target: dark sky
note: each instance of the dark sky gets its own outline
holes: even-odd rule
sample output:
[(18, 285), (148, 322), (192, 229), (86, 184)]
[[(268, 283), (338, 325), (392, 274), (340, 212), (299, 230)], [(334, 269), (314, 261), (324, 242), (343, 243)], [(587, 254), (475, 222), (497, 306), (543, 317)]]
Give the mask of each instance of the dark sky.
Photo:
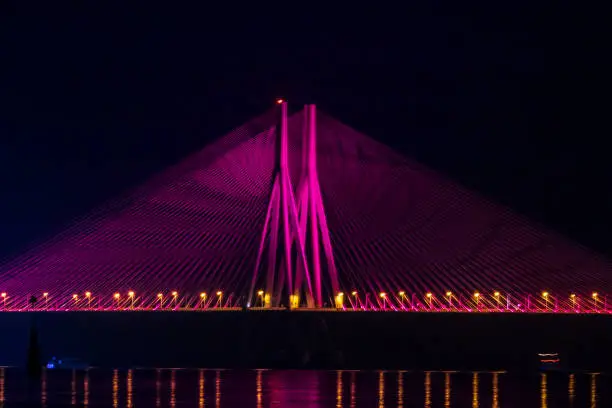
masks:
[(194, 2), (200, 6), (180, 6), (173, 2), (63, 2), (0, 2), (0, 257), (12, 254), (60, 229), (70, 220), (131, 187), (269, 107), (276, 96), (284, 96), (296, 107), (311, 101), (335, 117), (468, 186), (587, 245), (612, 255), (609, 243), (612, 171), (609, 161), (607, 111), (609, 87), (603, 80), (609, 70), (604, 21), (595, 10), (570, 8), (570, 2), (530, 2), (397, 2), (396, 8), (382, 8), (375, 2), (347, 3), (348, 7), (312, 3), (312, 10), (304, 11), (308, 2), (285, 2), (281, 9), (254, 9), (261, 4)]

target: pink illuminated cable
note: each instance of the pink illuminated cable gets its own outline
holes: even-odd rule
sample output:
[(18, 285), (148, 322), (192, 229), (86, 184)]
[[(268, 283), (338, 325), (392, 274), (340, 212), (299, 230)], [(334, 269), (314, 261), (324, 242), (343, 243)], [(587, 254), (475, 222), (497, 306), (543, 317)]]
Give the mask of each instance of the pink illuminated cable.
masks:
[[(272, 169), (266, 167), (265, 153), (272, 155), (273, 138), (269, 130), (275, 116), (269, 113), (252, 121), (148, 183), (130, 195), (100, 209), (48, 243), (5, 265), (0, 276), (1, 290), (10, 293), (12, 298), (49, 293), (49, 298), (60, 299), (88, 291), (110, 299), (113, 293), (133, 290), (140, 294), (175, 289), (185, 293), (220, 287), (230, 288), (243, 280), (238, 275), (255, 252), (250, 250), (252, 240), (256, 240), (261, 222), (259, 216), (266, 208), (266, 177)], [(253, 150), (259, 150), (262, 156), (252, 156)]]

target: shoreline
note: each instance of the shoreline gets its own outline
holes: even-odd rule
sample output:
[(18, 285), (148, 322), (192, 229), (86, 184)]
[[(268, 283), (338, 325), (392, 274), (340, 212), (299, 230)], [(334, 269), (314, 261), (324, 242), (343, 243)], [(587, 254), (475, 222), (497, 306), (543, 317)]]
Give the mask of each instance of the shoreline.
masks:
[(215, 366), (228, 368), (397, 369), (426, 370), (446, 369), (461, 370), (529, 370), (538, 368), (537, 353), (558, 352), (565, 369), (606, 371), (612, 368), (612, 316), (605, 315), (469, 313), (336, 312), (256, 311), (248, 310), (198, 313), (156, 312), (52, 312), (0, 313), (0, 366), (25, 366), (30, 329), (35, 324), (43, 363), (52, 356), (77, 358), (97, 367), (175, 367), (194, 368)]

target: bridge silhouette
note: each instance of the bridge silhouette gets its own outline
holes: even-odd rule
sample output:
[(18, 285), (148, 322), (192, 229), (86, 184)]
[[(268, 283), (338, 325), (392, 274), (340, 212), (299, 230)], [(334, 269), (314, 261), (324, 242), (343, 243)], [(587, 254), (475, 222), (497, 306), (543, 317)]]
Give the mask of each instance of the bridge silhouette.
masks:
[(161, 310), (223, 311), (240, 308), (357, 311), (556, 313), (611, 313), (606, 294), (610, 293), (611, 264), (607, 259), (468, 190), (310, 106), (289, 115), (286, 101), (279, 101), (273, 109), (257, 117), (130, 192), (111, 201), (78, 220), (61, 233), (0, 266), (0, 311)]

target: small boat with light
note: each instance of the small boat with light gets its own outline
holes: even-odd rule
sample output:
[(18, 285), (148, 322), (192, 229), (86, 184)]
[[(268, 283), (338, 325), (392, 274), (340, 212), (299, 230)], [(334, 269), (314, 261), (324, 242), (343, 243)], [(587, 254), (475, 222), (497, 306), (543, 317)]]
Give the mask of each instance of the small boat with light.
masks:
[(52, 357), (52, 359), (47, 363), (46, 368), (49, 370), (84, 370), (90, 367), (87, 363), (75, 358), (62, 358)]
[(539, 353), (538, 355), (540, 366), (540, 371), (561, 371), (561, 362), (558, 353)]

